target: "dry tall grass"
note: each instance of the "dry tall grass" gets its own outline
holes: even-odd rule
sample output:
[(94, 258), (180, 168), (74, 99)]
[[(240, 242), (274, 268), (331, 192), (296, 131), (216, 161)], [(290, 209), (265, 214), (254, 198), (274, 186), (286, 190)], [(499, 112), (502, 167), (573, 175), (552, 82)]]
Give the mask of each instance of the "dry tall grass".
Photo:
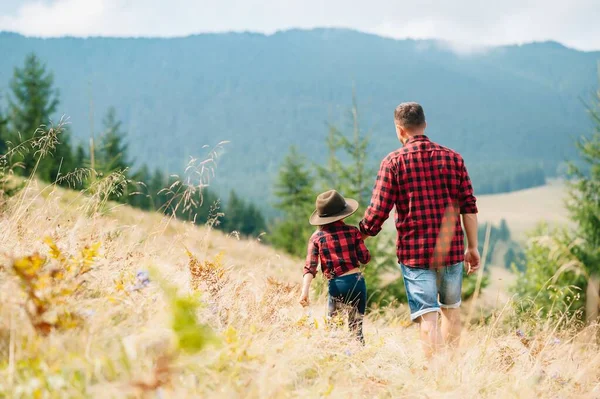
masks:
[[(502, 304), (483, 325), (469, 328), (462, 338), (461, 348), (454, 354), (442, 354), (430, 365), (422, 357), (416, 329), (406, 324), (406, 306), (400, 306), (369, 315), (365, 323), (366, 347), (358, 347), (344, 329), (332, 329), (323, 322), (325, 310), (324, 297), (316, 298), (308, 312), (296, 304), (302, 264), (252, 240), (237, 240), (209, 230), (117, 205), (102, 214), (85, 212), (93, 199), (55, 188), (42, 190), (33, 182), (23, 198), (13, 198), (0, 212), (0, 396), (17, 398), (44, 397), (276, 398), (311, 397), (391, 398), (406, 397), (600, 397), (600, 356), (597, 343), (598, 327), (557, 335), (549, 325), (530, 338), (517, 333), (504, 322), (513, 314), (509, 305)], [(35, 331), (25, 308), (27, 298), (11, 266), (15, 260), (38, 252), (42, 256), (52, 256), (44, 238), (50, 237), (63, 254), (77, 254), (87, 245), (102, 244), (82, 287), (70, 294), (66, 307), (84, 321), (77, 327), (51, 330), (46, 336)], [(200, 291), (203, 305), (197, 313), (198, 320), (214, 331), (213, 343), (201, 351), (188, 353), (179, 350), (171, 319), (174, 315), (164, 285), (177, 287), (180, 295)], [(139, 271), (150, 271), (150, 284), (145, 273)]]

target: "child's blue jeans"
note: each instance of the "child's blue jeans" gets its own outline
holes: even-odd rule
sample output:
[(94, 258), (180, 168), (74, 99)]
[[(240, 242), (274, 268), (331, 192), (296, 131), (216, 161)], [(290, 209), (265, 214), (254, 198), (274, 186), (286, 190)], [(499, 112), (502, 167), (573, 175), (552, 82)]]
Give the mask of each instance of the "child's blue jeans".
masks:
[(348, 316), (348, 322), (350, 329), (356, 336), (359, 341), (364, 344), (363, 328), (363, 317), (365, 313), (367, 300), (367, 293), (365, 280), (361, 273), (357, 273), (344, 276), (333, 278), (328, 281), (328, 287), (329, 297), (328, 304), (330, 317), (334, 317), (338, 315), (341, 305), (350, 305), (350, 310)]

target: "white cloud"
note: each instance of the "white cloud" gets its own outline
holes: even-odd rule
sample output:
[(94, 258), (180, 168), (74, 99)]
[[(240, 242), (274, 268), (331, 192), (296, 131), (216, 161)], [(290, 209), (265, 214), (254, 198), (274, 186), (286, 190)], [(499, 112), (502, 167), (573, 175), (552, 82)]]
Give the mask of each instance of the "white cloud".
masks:
[(24, 0), (10, 10), (0, 9), (0, 30), (14, 31), (33, 36), (60, 36), (64, 35), (85, 36), (179, 36), (202, 32), (240, 31), (247, 30), (269, 33), (294, 27), (308, 28), (320, 26), (332, 26), (347, 27), (395, 38), (418, 38), (441, 39), (455, 49), (467, 51), (493, 45), (549, 40), (555, 40), (576, 48), (590, 50), (600, 50), (600, 0), (506, 0), (502, 1), (460, 0), (371, 0), (367, 2), (359, 0), (353, 2), (338, 0), (169, 0)]
[(42, 1), (28, 2), (21, 6), (14, 15), (8, 15), (0, 16), (0, 27), (4, 30), (14, 31), (29, 35), (50, 36), (57, 36), (66, 34), (77, 35), (87, 35), (91, 30), (103, 25), (103, 21), (107, 15), (107, 1), (101, 0), (60, 0), (49, 4)]

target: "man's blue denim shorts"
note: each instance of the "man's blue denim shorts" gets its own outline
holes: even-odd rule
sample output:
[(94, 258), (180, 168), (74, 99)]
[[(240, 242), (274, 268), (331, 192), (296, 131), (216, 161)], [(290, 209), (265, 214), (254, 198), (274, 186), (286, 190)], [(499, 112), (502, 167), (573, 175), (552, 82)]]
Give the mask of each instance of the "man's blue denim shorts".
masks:
[(410, 309), (411, 313), (411, 320), (414, 321), (424, 314), (431, 312), (441, 312), (441, 308), (458, 308), (461, 304), (461, 294), (463, 274), (463, 262), (457, 264), (436, 269), (423, 269), (410, 267), (400, 264), (402, 272)]

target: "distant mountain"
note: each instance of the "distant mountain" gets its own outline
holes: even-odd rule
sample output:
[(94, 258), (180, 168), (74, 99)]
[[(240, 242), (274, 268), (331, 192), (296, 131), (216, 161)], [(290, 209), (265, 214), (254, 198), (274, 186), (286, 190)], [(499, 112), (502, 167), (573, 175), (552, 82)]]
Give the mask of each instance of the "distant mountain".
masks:
[(129, 132), (130, 149), (138, 162), (180, 173), (190, 155), (202, 156), (202, 146), (230, 139), (226, 154), (220, 161), (216, 186), (223, 192), (233, 186), (254, 199), (269, 199), (277, 167), (291, 144), (295, 144), (315, 162), (326, 155), (324, 140), (327, 133), (326, 121), (348, 127), (352, 90), (356, 89), (362, 127), (372, 133), (372, 163), (398, 146), (393, 129), (393, 109), (398, 103), (411, 100), (424, 104), (431, 138), (462, 152), (469, 167), (480, 168), (489, 163), (499, 168), (529, 163), (541, 163), (552, 172), (562, 161), (574, 155), (573, 138), (589, 131), (591, 126), (581, 101), (589, 99), (598, 84), (597, 64), (600, 52), (580, 52), (552, 42), (492, 48), (487, 51), (466, 55), (457, 54), (434, 41), (394, 40), (345, 29), (288, 30), (269, 36), (250, 33), (206, 34), (170, 39), (69, 38), (47, 39), (29, 38), (10, 33), (0, 33), (0, 93), (6, 95), (13, 68), (21, 64), (29, 51), (37, 53), (54, 73), (61, 95), (60, 112), (70, 116), (75, 137), (86, 141), (89, 136), (91, 100), (96, 133), (106, 108), (114, 105)]

